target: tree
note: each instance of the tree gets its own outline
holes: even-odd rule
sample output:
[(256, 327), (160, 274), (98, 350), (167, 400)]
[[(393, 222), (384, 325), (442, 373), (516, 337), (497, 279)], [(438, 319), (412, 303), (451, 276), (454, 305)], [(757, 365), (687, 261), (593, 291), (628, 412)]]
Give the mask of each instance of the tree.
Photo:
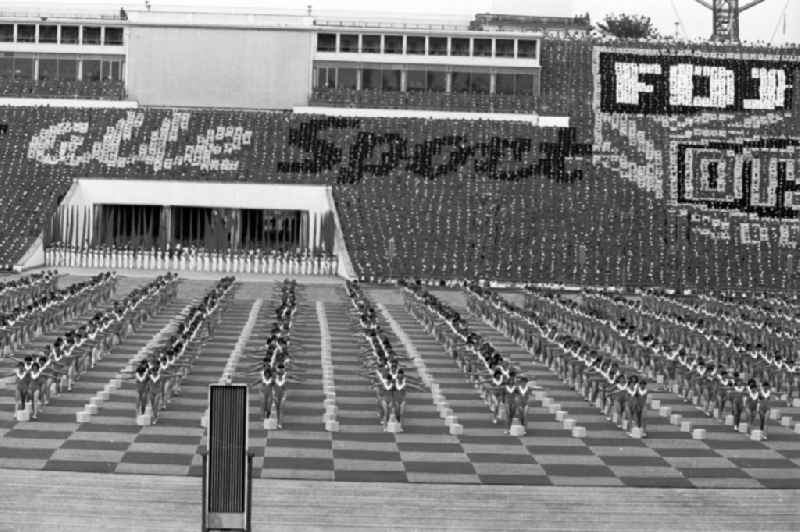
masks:
[(654, 38), (659, 37), (659, 33), (655, 28), (650, 18), (642, 15), (615, 14), (611, 14), (606, 16), (603, 23), (596, 24), (600, 30), (621, 39), (631, 39)]

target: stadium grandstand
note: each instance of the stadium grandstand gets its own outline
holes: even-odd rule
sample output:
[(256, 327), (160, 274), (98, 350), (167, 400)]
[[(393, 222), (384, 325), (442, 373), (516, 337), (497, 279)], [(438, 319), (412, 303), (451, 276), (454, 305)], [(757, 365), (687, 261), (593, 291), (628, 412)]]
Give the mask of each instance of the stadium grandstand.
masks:
[[(209, 518), (195, 493), (226, 476), (213, 476), (211, 385), (248, 385), (243, 446), (254, 457), (245, 469), (254, 479), (253, 527), (462, 529), (796, 529), (800, 482), (800, 119), (800, 47), (713, 41), (623, 40), (597, 34), (588, 15), (545, 17), (483, 12), (470, 17), (371, 17), (300, 11), (33, 8), (0, 6), (0, 476), (0, 528), (136, 529), (130, 518), (153, 530), (204, 527), (232, 528), (233, 510)], [(68, 486), (75, 514), (38, 512), (27, 504), (48, 507), (57, 485)], [(156, 508), (152, 514), (122, 503), (137, 499)], [(119, 512), (102, 499), (117, 489)], [(753, 500), (734, 509), (726, 500)]]

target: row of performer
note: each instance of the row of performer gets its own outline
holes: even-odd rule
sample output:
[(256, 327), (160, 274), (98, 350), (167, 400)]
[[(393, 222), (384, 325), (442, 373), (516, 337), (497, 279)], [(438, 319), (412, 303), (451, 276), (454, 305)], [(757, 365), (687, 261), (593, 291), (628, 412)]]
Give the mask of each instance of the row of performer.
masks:
[(53, 246), (45, 249), (45, 264), (49, 267), (168, 270), (199, 272), (283, 275), (332, 276), (338, 273), (338, 256), (330, 254), (313, 254), (301, 252), (276, 252), (268, 253), (236, 250), (212, 251), (182, 249), (172, 250), (147, 250), (107, 248), (85, 248), (81, 249), (62, 246)]
[(156, 312), (164, 304), (176, 296), (177, 278), (169, 275), (159, 277), (142, 288), (135, 289), (123, 299), (115, 302), (112, 308), (104, 311), (97, 311), (81, 325), (66, 331), (53, 342), (43, 348), (39, 354), (26, 354), (9, 357), (18, 364), (11, 373), (2, 377), (15, 385), (15, 414), (19, 417), (35, 419), (53, 395), (63, 391), (70, 391), (74, 383), (106, 355), (129, 334)]

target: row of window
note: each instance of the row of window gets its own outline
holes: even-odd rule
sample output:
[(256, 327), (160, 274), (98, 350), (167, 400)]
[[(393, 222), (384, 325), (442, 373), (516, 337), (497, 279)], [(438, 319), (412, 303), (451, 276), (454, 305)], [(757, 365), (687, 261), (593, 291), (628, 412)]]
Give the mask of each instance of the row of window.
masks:
[(492, 93), (510, 95), (533, 95), (535, 88), (535, 78), (533, 74), (421, 70), (378, 69), (373, 68), (315, 67), (315, 88), (335, 88), (357, 90), (414, 91)]
[(0, 42), (70, 44), (98, 45), (119, 46), (123, 45), (123, 28), (116, 27), (72, 25), (48, 24), (0, 24)]
[(400, 54), (413, 55), (510, 58), (533, 59), (537, 58), (537, 41), (529, 39), (462, 37), (441, 37), (418, 35), (395, 35), (336, 33), (318, 33), (317, 38), (317, 52), (366, 53)]
[(48, 81), (53, 80), (73, 81), (77, 80), (92, 81), (122, 81), (124, 76), (124, 61), (121, 57), (113, 58), (84, 57), (71, 55), (63, 56), (39, 56), (19, 54), (0, 55), (0, 79), (7, 79)]

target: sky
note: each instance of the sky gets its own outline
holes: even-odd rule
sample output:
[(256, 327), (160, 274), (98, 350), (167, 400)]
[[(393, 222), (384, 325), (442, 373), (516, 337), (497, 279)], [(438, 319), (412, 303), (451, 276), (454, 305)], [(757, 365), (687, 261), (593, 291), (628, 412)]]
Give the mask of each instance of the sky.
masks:
[[(593, 22), (601, 20), (611, 12), (649, 15), (662, 34), (674, 35), (676, 31), (675, 22), (679, 22), (678, 30), (681, 35), (693, 38), (705, 38), (711, 34), (711, 12), (692, 0), (410, 0), (377, 2), (372, 0), (150, 0), (152, 9), (167, 9), (174, 7), (212, 10), (216, 7), (233, 5), (246, 9), (267, 10), (271, 8), (305, 10), (310, 3), (314, 11), (345, 11), (359, 13), (389, 12), (419, 16), (440, 15), (452, 15), (460, 18), (480, 12), (486, 12), (565, 16), (576, 14), (590, 13)], [(800, 42), (800, 0), (768, 0), (743, 14), (740, 26), (742, 39), (747, 41)], [(4, 6), (22, 6), (26, 9), (51, 7), (92, 6), (114, 9), (124, 6), (128, 9), (143, 9), (145, 0), (117, 0), (112, 2), (96, 0), (3, 0)], [(786, 12), (785, 34), (783, 19), (784, 8)], [(741, 0), (743, 4), (750, 0)]]

